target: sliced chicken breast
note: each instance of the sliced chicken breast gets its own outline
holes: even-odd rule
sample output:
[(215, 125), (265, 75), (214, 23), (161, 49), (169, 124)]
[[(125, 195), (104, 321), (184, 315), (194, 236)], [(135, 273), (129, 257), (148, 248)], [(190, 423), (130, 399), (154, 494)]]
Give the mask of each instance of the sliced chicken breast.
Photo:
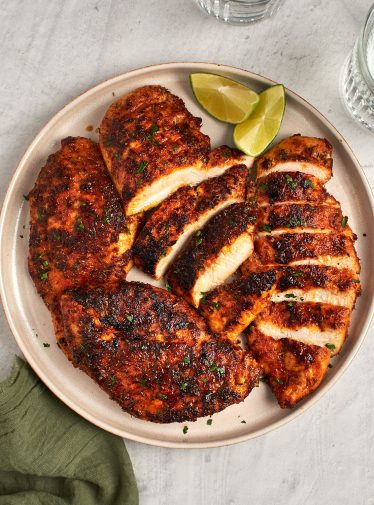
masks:
[(154, 207), (182, 186), (197, 184), (207, 178), (221, 175), (226, 169), (236, 164), (243, 163), (247, 160), (253, 161), (238, 151), (224, 146), (210, 154), (210, 139), (200, 131), (201, 119), (192, 116), (186, 108), (184, 102), (161, 86), (145, 86), (137, 89), (113, 103), (106, 113), (100, 127), (100, 146), (109, 171), (124, 202), (127, 215), (135, 214)]
[(145, 272), (158, 279), (164, 275), (167, 269), (191, 235), (204, 226), (213, 215), (231, 204), (244, 201), (246, 181), (248, 170), (243, 164), (229, 169), (219, 177), (210, 179), (193, 188), (188, 186), (181, 188), (162, 203), (153, 213), (146, 223), (136, 241), (133, 248), (135, 264)]
[(308, 345), (304, 343), (286, 338), (275, 339), (261, 332), (257, 327), (252, 327), (248, 336), (248, 344), (255, 358), (264, 370), (267, 381), (281, 408), (290, 408), (317, 389), (326, 373), (330, 358), (330, 352), (329, 348), (312, 345)]
[(341, 268), (348, 268), (355, 274), (359, 273), (360, 267), (352, 239), (342, 234), (306, 233), (284, 233), (277, 235), (268, 235), (259, 237), (255, 239), (255, 254), (248, 259), (247, 264), (242, 267), (243, 272), (251, 271), (266, 265), (272, 268), (276, 265), (312, 265), (319, 264)]
[(269, 233), (281, 233), (285, 231), (294, 230), (298, 232), (307, 230), (309, 232), (321, 232), (321, 230), (333, 231), (336, 233), (342, 233), (346, 235), (353, 236), (352, 232), (347, 223), (347, 217), (342, 215), (340, 207), (332, 207), (325, 205), (297, 204), (293, 203), (261, 207), (258, 209), (258, 217), (256, 225), (256, 230), (259, 235), (264, 232)]
[(170, 268), (168, 276), (168, 281), (174, 293), (183, 297), (194, 306), (198, 307), (201, 297), (205, 294), (224, 282), (228, 277), (234, 273), (243, 261), (249, 257), (253, 250), (253, 241), (252, 236), (256, 215), (251, 208), (244, 203), (231, 205), (214, 216), (203, 229), (198, 231)]
[(333, 355), (338, 354), (346, 338), (350, 320), (350, 316), (351, 310), (345, 307), (330, 305), (322, 303), (287, 301), (288, 302), (270, 303), (266, 309), (256, 318), (255, 325), (257, 329), (266, 335), (276, 339), (288, 338), (294, 340), (310, 345), (314, 345), (322, 347), (328, 347)]
[(263, 206), (283, 204), (288, 203), (290, 204), (295, 203), (300, 204), (307, 203), (315, 205), (325, 205), (339, 207), (339, 203), (326, 190), (321, 183), (316, 177), (296, 171), (292, 172), (272, 173), (265, 177), (258, 179), (256, 183), (256, 202), (259, 207)]
[(295, 135), (285, 139), (266, 152), (266, 153), (256, 160), (257, 177), (259, 178), (275, 172), (294, 172), (299, 171), (305, 174), (311, 175), (320, 180), (323, 185), (332, 177), (332, 145), (325, 139)]
[(309, 266), (283, 267), (278, 270), (278, 280), (276, 288), (271, 297), (272, 302), (288, 301), (307, 302), (316, 302), (345, 307), (353, 309), (356, 300), (360, 293), (360, 284), (358, 278), (352, 275), (352, 271), (348, 269), (343, 269), (318, 265), (307, 265)]
[(247, 277), (238, 279), (228, 284), (222, 285), (205, 295), (200, 301), (199, 309), (212, 332), (219, 334), (234, 341), (238, 336), (255, 318), (265, 307), (276, 285), (276, 273), (274, 269), (266, 272), (252, 273)]

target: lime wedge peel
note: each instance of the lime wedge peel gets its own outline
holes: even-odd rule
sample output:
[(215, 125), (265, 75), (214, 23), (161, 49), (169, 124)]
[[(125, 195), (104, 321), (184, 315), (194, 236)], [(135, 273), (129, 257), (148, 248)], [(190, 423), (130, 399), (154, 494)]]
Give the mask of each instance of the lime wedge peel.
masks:
[(246, 154), (252, 156), (258, 156), (264, 151), (278, 134), (283, 118), (285, 107), (285, 93), (283, 84), (277, 84), (263, 91), (259, 96), (259, 103), (252, 115), (242, 123), (235, 126), (233, 137), (235, 146)]
[(246, 120), (253, 112), (256, 108), (259, 102), (259, 95), (247, 87), (237, 82), (225, 77), (214, 74), (204, 73), (195, 73), (190, 75), (191, 86), (196, 99), (206, 112), (207, 112), (215, 118), (226, 123), (237, 124)]

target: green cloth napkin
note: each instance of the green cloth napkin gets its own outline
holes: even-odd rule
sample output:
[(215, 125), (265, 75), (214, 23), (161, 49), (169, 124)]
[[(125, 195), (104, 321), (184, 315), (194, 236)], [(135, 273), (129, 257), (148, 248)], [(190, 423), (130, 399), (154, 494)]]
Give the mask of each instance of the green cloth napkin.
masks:
[(16, 356), (11, 375), (0, 386), (0, 505), (60, 505), (64, 504), (85, 505), (138, 505), (138, 493), (132, 465), (122, 439), (106, 432), (89, 423), (69, 409), (48, 390), (24, 361)]

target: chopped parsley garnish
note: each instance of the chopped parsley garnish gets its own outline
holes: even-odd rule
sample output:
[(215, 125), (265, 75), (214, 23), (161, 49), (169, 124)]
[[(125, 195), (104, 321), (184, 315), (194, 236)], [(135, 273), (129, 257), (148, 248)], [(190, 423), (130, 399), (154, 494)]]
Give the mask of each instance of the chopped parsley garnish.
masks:
[(172, 292), (172, 288), (170, 284), (166, 281), (165, 284), (165, 286), (168, 292)]
[(206, 424), (210, 426), (212, 425), (212, 421), (214, 421), (212, 419), (208, 419)]
[(138, 174), (139, 173), (145, 172), (144, 171), (147, 166), (147, 162), (146, 161), (142, 161), (138, 166), (136, 170), (137, 170)]
[(288, 302), (287, 305), (288, 308), (291, 309), (294, 307), (294, 303), (292, 302)]
[(77, 230), (81, 232), (84, 231), (85, 227), (83, 223), (81, 218), (78, 218), (76, 221), (76, 226)]
[(122, 157), (122, 152), (117, 152), (116, 155), (117, 160), (120, 160)]
[(162, 393), (158, 393), (160, 394), (158, 395), (160, 399), (165, 400), (168, 398), (167, 395), (166, 395)]
[(187, 434), (188, 430), (188, 426), (184, 426), (183, 429), (183, 434)]
[(133, 322), (134, 316), (129, 314), (126, 314), (126, 318), (129, 322)]
[(352, 282), (356, 283), (360, 283), (360, 280), (358, 279), (353, 279)]
[(270, 225), (265, 225), (261, 227), (261, 231), (271, 232), (272, 231), (272, 227), (271, 229)]
[(308, 186), (313, 189), (315, 189), (315, 185), (308, 179), (305, 179), (303, 182), (304, 187), (307, 188)]
[(146, 379), (142, 378), (141, 381), (140, 380), (142, 386), (145, 387), (147, 386), (147, 382)]
[(117, 382), (116, 377), (115, 375), (111, 375), (108, 380), (109, 385), (112, 386)]
[(221, 307), (220, 303), (215, 301), (211, 302), (211, 305), (217, 310), (219, 310)]
[(347, 225), (348, 221), (348, 216), (343, 216), (341, 223), (342, 227), (345, 227)]
[(225, 374), (225, 367), (219, 367), (214, 363), (213, 363), (209, 366), (208, 370), (211, 372), (216, 372), (222, 375)]
[(175, 152), (179, 149), (178, 146), (174, 145), (173, 147), (172, 145), (172, 150)]
[(200, 245), (201, 244), (203, 240), (202, 235), (202, 231), (200, 230), (198, 230), (195, 235), (196, 237), (196, 245)]
[(293, 294), (293, 293), (289, 293), (285, 295), (285, 298), (297, 298), (296, 295)]
[(188, 382), (185, 382), (180, 385), (180, 389), (185, 392), (186, 391), (188, 386)]
[(108, 212), (104, 209), (102, 217), (102, 220), (104, 224), (108, 224), (109, 222), (109, 217)]
[(228, 158), (230, 154), (229, 151), (224, 151), (223, 155), (226, 160)]
[(154, 123), (151, 127), (152, 134), (153, 133), (157, 133), (159, 131), (159, 127), (155, 124)]
[(43, 346), (43, 347), (47, 347), (46, 348), (50, 347), (50, 344), (49, 343), (45, 343), (44, 341)]
[(184, 364), (189, 365), (190, 363), (190, 357), (188, 356), (184, 356), (183, 359)]
[(260, 183), (259, 186), (259, 188), (265, 190), (263, 191), (267, 191), (269, 188), (268, 189), (268, 184), (264, 183)]
[(130, 229), (127, 227), (129, 226), (125, 226), (124, 229), (127, 234), (130, 235), (131, 233)]
[(48, 279), (48, 272), (45, 272), (41, 274), (40, 277), (41, 280), (44, 281)]
[(326, 343), (325, 345), (330, 351), (334, 351), (336, 347), (335, 345), (330, 343)]
[(52, 236), (53, 240), (59, 241), (60, 239), (61, 241), (61, 234), (57, 231), (53, 231)]
[(289, 222), (289, 227), (293, 228), (298, 227), (304, 227), (305, 223), (303, 220), (299, 219), (291, 218)]
[(292, 189), (295, 189), (297, 187), (297, 183), (295, 181), (289, 174), (285, 174), (285, 177), (286, 181)]
[(284, 383), (284, 381), (278, 377), (276, 377), (275, 380), (278, 384), (283, 385)]
[(267, 378), (268, 377), (264, 376), (260, 378), (260, 381), (264, 383), (267, 383)]
[(296, 271), (292, 273), (292, 277), (299, 277), (303, 275), (303, 272), (301, 271)]
[(41, 210), (38, 210), (38, 221), (41, 222), (42, 222), (45, 216)]

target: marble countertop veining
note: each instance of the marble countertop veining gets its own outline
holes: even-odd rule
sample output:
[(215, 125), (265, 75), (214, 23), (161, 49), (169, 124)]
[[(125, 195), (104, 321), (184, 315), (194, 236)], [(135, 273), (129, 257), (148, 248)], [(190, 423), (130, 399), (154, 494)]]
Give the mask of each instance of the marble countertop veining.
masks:
[[(211, 61), (245, 68), (282, 82), (312, 103), (332, 122), (348, 141), (362, 165), (371, 185), (374, 186), (374, 137), (355, 124), (345, 113), (337, 93), (340, 69), (355, 39), (372, 0), (286, 0), (275, 17), (255, 25), (242, 27), (227, 26), (204, 14), (189, 0), (12, 0), (0, 0), (0, 115), (0, 196), (1, 202), (21, 155), (46, 121), (66, 103), (86, 89), (112, 76), (137, 67), (168, 61)], [(142, 505), (247, 505), (313, 505), (319, 503), (334, 505), (374, 505), (374, 393), (371, 389), (374, 379), (374, 326), (372, 326), (362, 348), (348, 370), (328, 394), (311, 409), (287, 425), (260, 438), (234, 446), (205, 450), (171, 450), (126, 442), (138, 480)], [(0, 317), (0, 380), (8, 373), (13, 354), (19, 352), (2, 311)]]

